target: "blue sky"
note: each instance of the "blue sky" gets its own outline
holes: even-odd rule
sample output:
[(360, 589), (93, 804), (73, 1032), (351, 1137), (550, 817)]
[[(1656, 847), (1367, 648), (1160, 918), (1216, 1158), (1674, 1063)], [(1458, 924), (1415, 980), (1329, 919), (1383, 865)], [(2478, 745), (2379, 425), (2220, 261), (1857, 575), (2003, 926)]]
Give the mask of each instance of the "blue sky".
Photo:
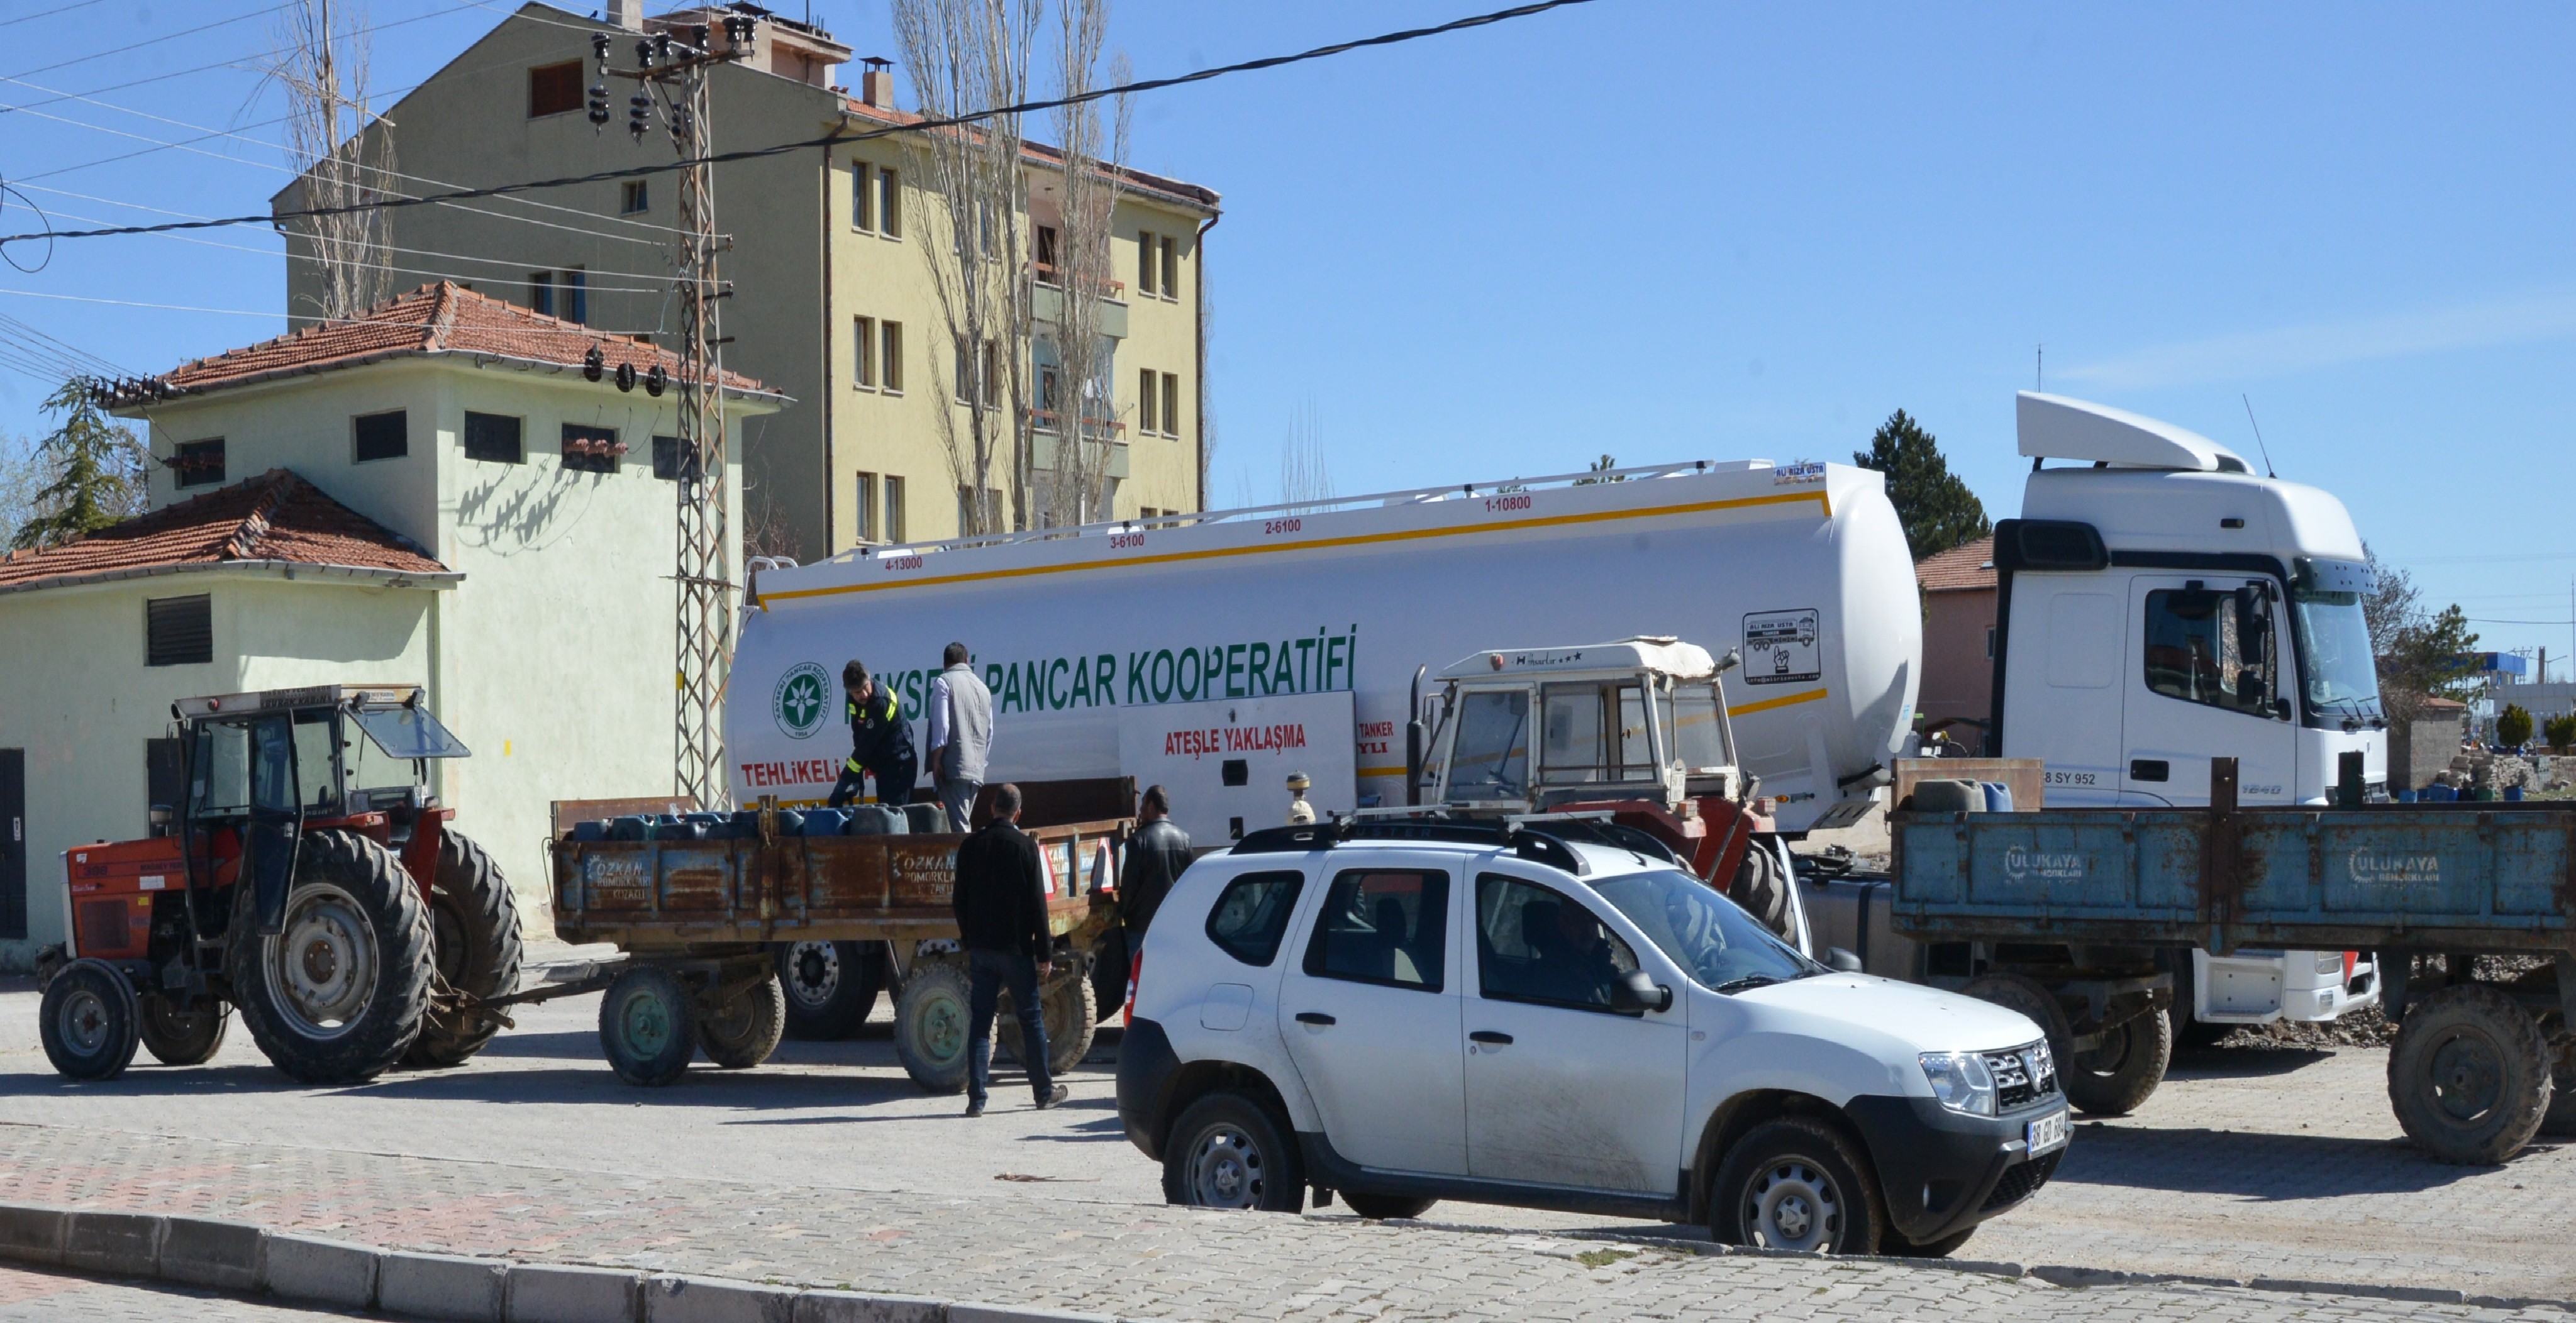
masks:
[[(2576, 181), (2576, 7), (2538, 5), (1764, 6), (1600, 0), (1494, 29), (1160, 94), (1138, 105), (1134, 163), (1220, 189), (1228, 210), (1211, 237), (1218, 501), (1276, 498), (1282, 443), (1305, 415), (1341, 492), (1570, 470), (1606, 452), (1628, 463), (1705, 457), (1846, 458), (1895, 407), (1921, 418), (1998, 518), (2020, 501), (2010, 405), (2044, 343), (2048, 387), (2170, 419), (2253, 455), (2247, 396), (2280, 473), (2342, 495), (2373, 545), (2441, 601), (2460, 600), (2491, 647), (2546, 646), (2564, 677), (2576, 546), (2567, 515), (2576, 462)], [(66, 242), (37, 274), (0, 271), (0, 288), (262, 312), (262, 318), (0, 296), (0, 311), (131, 369), (151, 370), (280, 330), (283, 263), (261, 230), (207, 236), (257, 253), (149, 238)], [(0, 104), (89, 89), (257, 55), (268, 21), (258, 17), (61, 69), (29, 70), (264, 8), (274, 0), (88, 0), (0, 0)], [(165, 151), (34, 180), (30, 175), (151, 145), (14, 111), (0, 139), (0, 177), (182, 212), (254, 212), (280, 180), (277, 152), (231, 138), (199, 144), (232, 160)], [(1264, 5), (1117, 0), (1113, 36), (1147, 76), (1462, 15), (1480, 0)], [(276, 96), (235, 66), (99, 93), (98, 101), (273, 142)], [(508, 8), (449, 0), (374, 0), (377, 82), (407, 85), (455, 52)], [(814, 15), (865, 53), (892, 53), (883, 0), (820, 0)], [(191, 131), (79, 101), (39, 111), (165, 141)], [(0, 370), (0, 429), (33, 429), (36, 383)], [(123, 219), (138, 213), (58, 194), (31, 193), (55, 211)]]

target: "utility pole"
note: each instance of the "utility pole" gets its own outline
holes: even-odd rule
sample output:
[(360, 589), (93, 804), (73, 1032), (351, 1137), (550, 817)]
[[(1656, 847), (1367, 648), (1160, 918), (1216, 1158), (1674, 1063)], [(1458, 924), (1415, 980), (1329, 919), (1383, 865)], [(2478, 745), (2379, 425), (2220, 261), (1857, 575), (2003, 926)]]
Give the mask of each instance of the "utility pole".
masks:
[(733, 533), (728, 520), (727, 439), (722, 400), (720, 301), (728, 292), (718, 284), (718, 255), (731, 241), (716, 232), (713, 167), (703, 159), (713, 150), (708, 79), (713, 66), (749, 57), (757, 34), (757, 18), (729, 14), (722, 19), (720, 46), (708, 24), (689, 26), (684, 42), (667, 29), (636, 41), (636, 68), (624, 71), (609, 66), (610, 34), (593, 35), (598, 80), (590, 90), (589, 117), (597, 130), (608, 123), (607, 81), (612, 77), (633, 80), (638, 89), (630, 99), (629, 130), (639, 145), (649, 130), (657, 102), (684, 168), (679, 174), (681, 370), (677, 406), (680, 473), (677, 482), (675, 793), (693, 798), (702, 809), (719, 809), (730, 805), (721, 708), (731, 661), (736, 588), (730, 573)]

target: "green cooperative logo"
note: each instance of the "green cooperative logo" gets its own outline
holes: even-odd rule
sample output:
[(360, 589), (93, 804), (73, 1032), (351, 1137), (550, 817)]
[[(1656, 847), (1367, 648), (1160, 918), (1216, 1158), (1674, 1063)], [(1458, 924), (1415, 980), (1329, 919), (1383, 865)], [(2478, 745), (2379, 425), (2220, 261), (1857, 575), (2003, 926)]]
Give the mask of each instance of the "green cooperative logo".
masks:
[(801, 740), (811, 737), (824, 725), (829, 708), (829, 677), (821, 666), (808, 662), (793, 667), (782, 676), (773, 690), (773, 716), (780, 729), (790, 737)]

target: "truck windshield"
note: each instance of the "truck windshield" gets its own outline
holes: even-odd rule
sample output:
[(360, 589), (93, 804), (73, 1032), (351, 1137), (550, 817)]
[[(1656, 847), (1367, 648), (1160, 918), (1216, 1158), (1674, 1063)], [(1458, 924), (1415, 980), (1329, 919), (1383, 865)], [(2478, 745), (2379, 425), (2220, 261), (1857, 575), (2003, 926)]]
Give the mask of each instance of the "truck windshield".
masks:
[(1608, 879), (1595, 883), (1596, 892), (1627, 916), (1643, 934), (1696, 981), (1713, 991), (1726, 992), (1803, 977), (1822, 970), (1768, 931), (1759, 922), (1702, 881), (1677, 870), (1663, 869)]
[(1461, 697), (1448, 780), (1448, 797), (1463, 800), (1517, 799), (1527, 797), (1529, 695), (1526, 690), (1469, 691)]
[(1732, 758), (1725, 746), (1724, 729), (1720, 719), (1718, 689), (1714, 683), (1677, 683), (1672, 699), (1673, 709), (1669, 716), (1677, 756), (1689, 773), (1716, 772), (1731, 764)]
[(2292, 603), (2305, 701), (2302, 720), (2310, 726), (2338, 728), (2349, 722), (2365, 725), (2385, 724), (2371, 644), (2358, 592), (2294, 589)]
[(469, 750), (437, 721), (426, 708), (414, 706), (354, 710), (350, 715), (382, 752), (396, 759), (469, 757)]

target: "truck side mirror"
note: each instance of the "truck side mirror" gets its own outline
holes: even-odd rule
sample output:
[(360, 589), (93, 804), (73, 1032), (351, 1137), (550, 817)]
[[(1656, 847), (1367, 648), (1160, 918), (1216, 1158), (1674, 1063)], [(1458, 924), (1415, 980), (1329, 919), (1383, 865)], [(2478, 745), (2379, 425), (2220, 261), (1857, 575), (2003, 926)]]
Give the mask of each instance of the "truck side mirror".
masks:
[(1830, 969), (1844, 973), (1860, 973), (1864, 972), (1862, 963), (1858, 957), (1848, 950), (1838, 947), (1830, 947), (1825, 951), (1822, 962)]
[(1647, 1011), (1668, 1011), (1674, 1003), (1674, 994), (1669, 987), (1656, 984), (1646, 970), (1631, 970), (1611, 987), (1611, 1010), (1624, 1014), (1641, 1014)]

